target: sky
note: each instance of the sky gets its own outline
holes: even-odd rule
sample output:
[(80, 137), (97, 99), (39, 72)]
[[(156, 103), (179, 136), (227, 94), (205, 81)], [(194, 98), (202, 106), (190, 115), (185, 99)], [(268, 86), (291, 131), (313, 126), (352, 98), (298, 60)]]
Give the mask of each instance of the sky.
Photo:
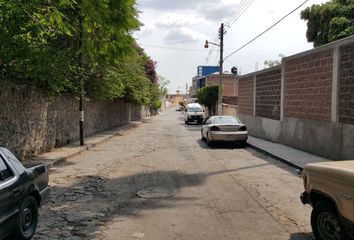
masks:
[[(197, 66), (206, 65), (217, 66), (219, 61), (219, 48), (211, 46), (207, 49), (203, 48), (206, 40), (219, 44), (218, 33), (221, 23), (225, 23), (226, 33), (224, 37), (224, 58), (252, 39), (304, 2), (304, 0), (293, 0), (289, 1), (279, 0), (178, 0), (171, 1), (166, 0), (137, 0), (137, 8), (139, 12), (139, 18), (143, 26), (134, 35), (138, 43), (156, 63), (158, 75), (165, 77), (170, 81), (168, 88), (170, 93), (174, 93), (178, 90), (185, 94), (186, 84), (191, 85), (193, 77), (197, 75)], [(300, 11), (311, 5), (325, 3), (327, 0), (309, 0), (308, 2), (265, 34), (241, 50), (227, 58), (224, 63), (224, 71), (231, 72), (231, 67), (236, 66), (242, 75), (258, 70), (264, 69), (264, 60), (280, 60), (280, 55), (289, 56), (313, 48), (312, 43), (308, 43), (306, 37), (306, 22), (300, 19)]]

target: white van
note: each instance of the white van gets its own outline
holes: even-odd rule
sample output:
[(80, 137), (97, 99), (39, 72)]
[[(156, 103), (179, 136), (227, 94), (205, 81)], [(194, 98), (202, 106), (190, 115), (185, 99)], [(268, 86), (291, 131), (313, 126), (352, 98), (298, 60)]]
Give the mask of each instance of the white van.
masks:
[(199, 124), (200, 124), (203, 122), (204, 116), (204, 111), (201, 105), (197, 103), (191, 103), (186, 106), (184, 118), (185, 122), (185, 124), (189, 124), (191, 122), (195, 122)]

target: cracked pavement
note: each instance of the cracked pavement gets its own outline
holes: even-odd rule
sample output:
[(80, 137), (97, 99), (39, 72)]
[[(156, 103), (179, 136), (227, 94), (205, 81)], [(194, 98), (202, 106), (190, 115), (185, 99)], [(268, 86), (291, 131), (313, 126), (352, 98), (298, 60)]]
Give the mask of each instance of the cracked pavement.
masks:
[[(50, 182), (52, 191), (49, 200), (40, 208), (40, 218), (35, 239), (39, 240), (46, 239), (146, 239), (150, 240), (163, 239), (233, 239), (271, 240), (284, 239), (301, 240), (312, 239), (310, 224), (310, 207), (301, 205), (299, 196), (303, 189), (302, 179), (297, 175), (295, 170), (252, 149), (220, 144), (210, 149), (200, 138), (200, 125), (185, 125), (182, 113), (168, 110), (136, 128), (126, 131), (120, 136), (116, 136), (69, 160), (61, 166), (51, 169)], [(174, 195), (161, 198), (142, 198), (137, 196), (136, 192), (148, 188), (164, 189)]]

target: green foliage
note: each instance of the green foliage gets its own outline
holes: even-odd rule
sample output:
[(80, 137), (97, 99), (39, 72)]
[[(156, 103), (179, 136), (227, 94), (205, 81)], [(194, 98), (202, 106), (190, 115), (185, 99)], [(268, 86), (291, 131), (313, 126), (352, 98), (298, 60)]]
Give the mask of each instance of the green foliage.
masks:
[(217, 104), (218, 98), (219, 85), (211, 85), (210, 86), (206, 86), (198, 90), (197, 96), (198, 100), (199, 103), (203, 104), (208, 107), (210, 113), (214, 113), (216, 104)]
[(306, 20), (308, 28), (306, 36), (308, 41), (314, 43), (314, 46), (318, 46), (343, 38), (349, 36), (354, 35), (354, 0), (333, 0), (320, 5), (315, 4), (307, 8), (301, 12), (301, 19)]
[(155, 99), (152, 105), (150, 106), (155, 110), (157, 110), (161, 108), (162, 107), (162, 103), (160, 99)]
[(158, 79), (159, 77), (159, 82), (158, 82), (160, 89), (160, 93), (161, 97), (162, 97), (166, 96), (168, 92), (168, 88), (167, 87), (170, 82), (167, 78), (163, 76), (159, 76)]
[(135, 42), (132, 36), (132, 32), (140, 27), (137, 10), (135, 6), (135, 0), (84, 0), (33, 0), (29, 1), (21, 0), (0, 0), (0, 72), (2, 81), (9, 79), (14, 80), (45, 89), (51, 94), (58, 94), (66, 92), (78, 95), (83, 84), (87, 96), (102, 100), (113, 100), (122, 97), (128, 101), (149, 105), (155, 105), (158, 98), (157, 76), (154, 63)]

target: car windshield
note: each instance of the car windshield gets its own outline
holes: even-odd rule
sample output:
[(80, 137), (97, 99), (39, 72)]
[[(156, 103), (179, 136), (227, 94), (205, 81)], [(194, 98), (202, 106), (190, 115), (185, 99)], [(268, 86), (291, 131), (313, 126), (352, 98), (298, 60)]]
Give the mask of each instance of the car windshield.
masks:
[(235, 118), (230, 116), (231, 117), (216, 117), (213, 119), (213, 123), (216, 124), (241, 124), (241, 121)]
[(188, 112), (202, 112), (202, 108), (198, 107), (189, 107), (188, 110)]

